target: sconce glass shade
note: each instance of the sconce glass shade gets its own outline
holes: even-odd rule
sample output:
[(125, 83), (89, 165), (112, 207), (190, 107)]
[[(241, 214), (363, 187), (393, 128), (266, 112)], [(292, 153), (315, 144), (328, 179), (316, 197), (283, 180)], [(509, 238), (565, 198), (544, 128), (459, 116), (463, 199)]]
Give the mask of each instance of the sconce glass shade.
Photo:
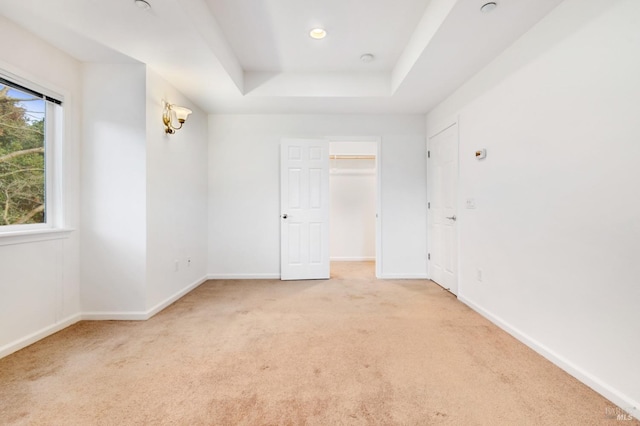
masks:
[(180, 123), (184, 123), (192, 112), (190, 109), (183, 107), (172, 105), (170, 108), (175, 114), (176, 117)]
[[(171, 104), (165, 101), (163, 101), (164, 108), (163, 113), (163, 122), (165, 126), (165, 133), (170, 134), (174, 134), (176, 130), (180, 129), (189, 116), (192, 112), (190, 109)], [(177, 126), (173, 124), (174, 120), (174, 116), (178, 122)]]

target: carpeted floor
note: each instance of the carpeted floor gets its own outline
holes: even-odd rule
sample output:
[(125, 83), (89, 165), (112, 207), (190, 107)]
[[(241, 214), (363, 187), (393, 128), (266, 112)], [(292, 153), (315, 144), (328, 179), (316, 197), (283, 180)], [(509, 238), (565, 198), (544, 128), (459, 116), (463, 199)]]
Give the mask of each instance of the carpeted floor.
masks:
[(621, 424), (605, 415), (614, 405), (501, 331), (433, 283), (422, 280), (375, 280), (372, 263), (334, 263), (331, 281), (209, 281), (147, 322), (81, 322), (0, 361), (0, 424), (93, 425), (209, 425), (289, 425), (353, 425), (376, 424), (420, 425), (439, 424), (466, 425), (566, 425)]

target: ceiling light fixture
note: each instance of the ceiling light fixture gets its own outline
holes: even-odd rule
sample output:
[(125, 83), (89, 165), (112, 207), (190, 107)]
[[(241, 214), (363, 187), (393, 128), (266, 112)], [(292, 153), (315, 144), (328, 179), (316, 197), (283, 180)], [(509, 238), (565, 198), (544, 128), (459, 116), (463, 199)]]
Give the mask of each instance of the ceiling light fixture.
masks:
[(365, 53), (360, 56), (361, 61), (365, 63), (369, 63), (373, 61), (375, 58), (375, 56), (373, 54), (369, 53)]
[(497, 3), (495, 2), (488, 2), (481, 7), (481, 12), (485, 13), (489, 13), (493, 11), (497, 7)]
[[(165, 133), (170, 134), (174, 134), (176, 130), (181, 129), (188, 117), (192, 112), (190, 109), (171, 104), (163, 100), (163, 113), (162, 117), (165, 128)], [(173, 120), (174, 116), (178, 122), (178, 126), (173, 125)]]
[(149, 10), (151, 7), (150, 3), (144, 0), (134, 0), (135, 5), (139, 8), (143, 10)]
[(311, 38), (319, 40), (325, 38), (327, 34), (326, 30), (318, 27), (319, 28), (314, 28), (310, 30), (309, 35)]

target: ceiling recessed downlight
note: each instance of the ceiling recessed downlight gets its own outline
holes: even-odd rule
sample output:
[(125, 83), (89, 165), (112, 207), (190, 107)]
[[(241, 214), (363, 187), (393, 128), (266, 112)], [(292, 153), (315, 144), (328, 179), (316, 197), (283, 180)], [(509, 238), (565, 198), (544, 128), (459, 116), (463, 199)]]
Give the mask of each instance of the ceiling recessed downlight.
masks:
[(322, 28), (318, 27), (310, 30), (309, 35), (311, 38), (319, 40), (325, 38), (327, 34), (326, 30)]
[(147, 10), (151, 8), (151, 6), (147, 1), (143, 0), (135, 0), (134, 2), (137, 7), (143, 10)]
[(486, 13), (492, 12), (497, 7), (497, 3), (495, 2), (488, 2), (481, 7), (481, 12)]

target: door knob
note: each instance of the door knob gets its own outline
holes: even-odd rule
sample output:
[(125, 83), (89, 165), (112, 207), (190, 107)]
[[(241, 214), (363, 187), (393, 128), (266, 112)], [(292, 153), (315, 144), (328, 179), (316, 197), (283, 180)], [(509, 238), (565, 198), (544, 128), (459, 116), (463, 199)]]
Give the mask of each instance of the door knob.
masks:
[(282, 214), (282, 218), (285, 219), (289, 218), (288, 217), (288, 215), (286, 214)]
[(451, 220), (456, 221), (456, 219), (457, 219), (455, 215), (454, 215), (450, 217), (446, 217), (446, 218)]

